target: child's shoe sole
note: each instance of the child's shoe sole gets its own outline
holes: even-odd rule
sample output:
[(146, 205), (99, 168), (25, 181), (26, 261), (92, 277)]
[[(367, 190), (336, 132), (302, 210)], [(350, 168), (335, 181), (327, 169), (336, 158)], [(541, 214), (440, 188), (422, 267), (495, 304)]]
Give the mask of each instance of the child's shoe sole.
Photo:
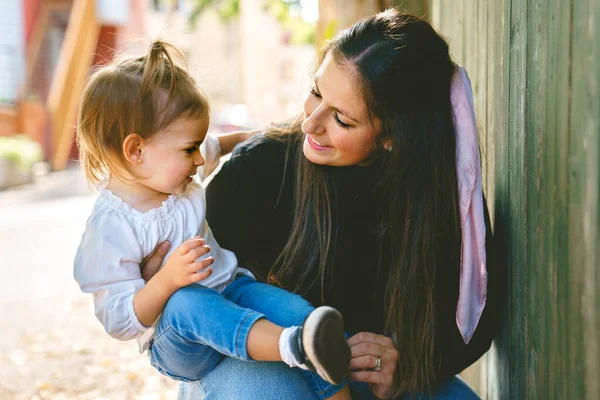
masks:
[(308, 316), (303, 325), (302, 332), (302, 346), (306, 357), (315, 371), (324, 379), (333, 384), (338, 384), (342, 382), (348, 371), (351, 355), (350, 349), (346, 341), (344, 332), (342, 315), (334, 308), (324, 306), (316, 309)]

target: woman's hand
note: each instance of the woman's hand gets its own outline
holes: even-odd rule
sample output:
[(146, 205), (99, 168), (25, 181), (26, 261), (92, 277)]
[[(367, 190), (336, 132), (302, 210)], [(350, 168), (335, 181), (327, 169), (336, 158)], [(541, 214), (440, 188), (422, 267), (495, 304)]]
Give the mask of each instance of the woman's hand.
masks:
[(253, 131), (243, 131), (235, 132), (224, 134), (219, 135), (218, 138), (221, 149), (221, 155), (225, 155), (230, 153), (238, 143), (244, 142), (253, 136), (257, 134), (263, 132), (260, 130)]
[(166, 241), (161, 243), (156, 247), (155, 251), (145, 258), (140, 265), (141, 273), (143, 279), (147, 282), (157, 273), (161, 266), (165, 257), (169, 250), (171, 246), (170, 242)]
[(144, 259), (140, 265), (141, 273), (143, 279), (147, 282), (157, 273), (161, 266), (165, 257), (169, 250), (171, 246), (170, 242), (166, 241), (159, 244), (153, 253), (152, 253)]
[[(362, 382), (368, 382), (373, 392), (378, 398), (385, 399), (391, 399), (396, 393), (399, 382), (396, 381), (396, 371), (399, 354), (393, 342), (389, 337), (367, 332), (361, 332), (348, 339), (348, 343), (351, 349), (351, 359), (349, 377), (350, 380)], [(379, 357), (380, 368), (377, 372), (376, 369)]]

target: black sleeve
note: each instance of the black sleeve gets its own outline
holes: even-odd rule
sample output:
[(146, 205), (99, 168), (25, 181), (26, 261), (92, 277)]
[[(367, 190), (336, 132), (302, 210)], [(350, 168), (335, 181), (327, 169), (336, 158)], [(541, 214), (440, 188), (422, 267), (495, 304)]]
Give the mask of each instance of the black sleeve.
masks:
[(220, 171), (209, 184), (206, 191), (207, 203), (207, 220), (214, 235), (221, 247), (233, 251), (237, 256), (239, 265), (250, 269), (260, 280), (264, 280), (273, 263), (278, 255), (288, 236), (281, 233), (282, 225), (281, 211), (277, 200), (282, 180), (285, 155), (285, 146), (267, 139), (262, 136), (258, 136), (235, 148), (230, 160), (225, 163)]
[(492, 234), (488, 208), (484, 196), (484, 214), (486, 226), (486, 263), (488, 275), (488, 288), (486, 304), (478, 325), (469, 343), (465, 344), (456, 324), (455, 317), (455, 309), (458, 298), (458, 279), (456, 279), (456, 286), (451, 296), (457, 300), (450, 303), (451, 307), (447, 307), (444, 311), (447, 315), (441, 320), (443, 324), (438, 331), (437, 339), (440, 347), (441, 362), (440, 381), (447, 379), (459, 373), (479, 359), (490, 347), (493, 339), (499, 330), (502, 322), (504, 295), (504, 285), (505, 281), (503, 263), (499, 256), (497, 240)]

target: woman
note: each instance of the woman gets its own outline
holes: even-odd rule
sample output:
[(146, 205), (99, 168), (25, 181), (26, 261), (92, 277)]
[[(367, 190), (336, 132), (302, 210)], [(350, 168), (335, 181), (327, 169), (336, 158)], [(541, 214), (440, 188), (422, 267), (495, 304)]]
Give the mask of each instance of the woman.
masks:
[[(393, 398), (424, 393), (455, 398), (478, 398), (463, 382), (453, 377), (480, 357), (488, 349), (499, 324), (500, 277), (493, 262), (489, 217), (483, 201), (476, 136), (464, 140), (459, 131), (474, 132), (472, 105), (458, 94), (468, 93), (468, 81), (450, 59), (446, 42), (424, 21), (392, 9), (362, 21), (342, 33), (326, 46), (317, 64), (314, 85), (304, 105), (304, 115), (298, 121), (273, 127), (237, 149), (207, 189), (208, 219), (216, 238), (259, 278), (306, 296), (314, 305), (329, 304), (342, 312), (352, 352), (349, 385), (353, 398)], [(277, 364), (247, 363), (226, 359), (202, 381), (182, 387), (182, 397), (228, 399), (313, 398), (295, 371)], [(472, 177), (472, 183), (466, 192), (464, 182)], [(484, 245), (487, 249), (487, 283)], [(159, 253), (149, 263), (160, 261)]]

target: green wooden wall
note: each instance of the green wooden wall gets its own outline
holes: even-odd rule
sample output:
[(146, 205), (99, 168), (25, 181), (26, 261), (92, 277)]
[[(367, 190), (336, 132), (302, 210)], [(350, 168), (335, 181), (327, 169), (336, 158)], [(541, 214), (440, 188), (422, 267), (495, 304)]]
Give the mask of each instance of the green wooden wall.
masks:
[(599, 238), (600, 130), (600, 0), (431, 0), (429, 7), (431, 21), (449, 41), (454, 59), (465, 66), (472, 80), (481, 141), (484, 182), (496, 235), (500, 238), (508, 271), (508, 291), (503, 330), (486, 356), (463, 374), (484, 398), (519, 399), (600, 399), (600, 242)]

